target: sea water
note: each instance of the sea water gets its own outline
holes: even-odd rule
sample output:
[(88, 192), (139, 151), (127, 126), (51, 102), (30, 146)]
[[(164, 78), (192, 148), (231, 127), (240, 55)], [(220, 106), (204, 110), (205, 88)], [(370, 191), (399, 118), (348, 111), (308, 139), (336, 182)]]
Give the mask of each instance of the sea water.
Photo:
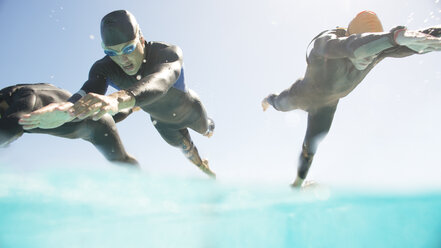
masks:
[(339, 247), (441, 247), (441, 191), (404, 192), (351, 190), (321, 185), (303, 190), (293, 190), (284, 183), (244, 183), (179, 176), (156, 175), (128, 170), (45, 169), (28, 171), (4, 169), (0, 170), (0, 248), (34, 247), (196, 247)]

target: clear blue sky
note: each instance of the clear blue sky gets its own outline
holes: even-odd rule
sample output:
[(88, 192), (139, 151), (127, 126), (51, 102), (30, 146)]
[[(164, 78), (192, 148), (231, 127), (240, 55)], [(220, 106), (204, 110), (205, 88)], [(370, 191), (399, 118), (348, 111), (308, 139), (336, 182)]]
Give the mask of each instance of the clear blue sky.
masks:
[[(90, 66), (104, 55), (100, 46), (99, 23), (102, 16), (115, 9), (127, 9), (135, 15), (147, 40), (162, 41), (178, 45), (183, 49), (187, 85), (199, 94), (208, 112), (217, 124), (215, 135), (210, 139), (191, 133), (202, 155), (210, 160), (212, 169), (218, 174), (219, 180), (253, 180), (289, 183), (294, 179), (297, 162), (306, 126), (306, 114), (300, 110), (287, 113), (277, 112), (271, 109), (263, 114), (260, 108), (260, 100), (270, 93), (280, 91), (290, 86), (305, 70), (305, 50), (311, 39), (323, 30), (346, 25), (359, 12), (366, 9), (376, 11), (386, 31), (397, 25), (405, 25), (412, 30), (441, 23), (441, 5), (438, 0), (411, 1), (401, 0), (381, 1), (337, 0), (329, 1), (307, 0), (292, 1), (288, 0), (218, 1), (210, 0), (118, 1), (110, 0), (102, 4), (92, 1), (65, 1), (61, 0), (31, 1), (0, 0), (0, 24), (2, 55), (0, 62), (0, 87), (20, 83), (48, 82), (75, 93), (86, 80)], [(352, 93), (340, 102), (330, 133), (320, 146), (307, 179), (334, 184), (341, 182), (372, 186), (391, 185), (408, 186), (435, 185), (441, 188), (439, 148), (441, 144), (439, 127), (441, 123), (441, 72), (438, 52), (401, 59), (388, 59), (380, 63)], [(52, 165), (59, 167), (111, 167), (93, 146), (81, 140), (70, 140), (44, 135), (25, 135), (8, 148), (0, 150), (0, 166), (28, 169)], [(178, 150), (167, 145), (159, 136), (145, 113), (138, 112), (117, 126), (127, 150), (141, 161), (143, 169), (151, 173), (181, 174), (192, 177), (205, 177), (188, 162)]]

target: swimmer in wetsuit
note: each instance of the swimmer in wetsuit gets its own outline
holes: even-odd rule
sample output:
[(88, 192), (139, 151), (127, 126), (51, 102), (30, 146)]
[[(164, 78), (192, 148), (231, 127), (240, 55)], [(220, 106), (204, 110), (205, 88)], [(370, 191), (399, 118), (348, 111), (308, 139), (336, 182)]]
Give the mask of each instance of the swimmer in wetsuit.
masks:
[[(0, 147), (4, 147), (23, 135), (23, 133), (42, 133), (72, 139), (81, 138), (92, 143), (109, 161), (133, 165), (138, 165), (137, 161), (125, 151), (117, 131), (115, 123), (110, 115), (106, 115), (98, 121), (87, 119), (80, 121), (73, 121), (52, 129), (43, 129), (37, 128), (27, 130), (17, 123), (22, 116), (49, 104), (56, 102), (64, 102), (72, 96), (68, 91), (60, 89), (50, 84), (39, 83), (41, 84), (20, 84), (4, 88), (0, 92)], [(125, 118), (121, 115), (116, 117)]]
[(262, 101), (264, 112), (270, 105), (279, 111), (289, 111), (297, 109), (301, 109), (308, 112), (308, 124), (299, 160), (297, 176), (292, 186), (300, 187), (305, 179), (320, 141), (329, 131), (339, 99), (349, 94), (365, 77), (374, 66), (386, 57), (401, 57), (441, 50), (441, 27), (430, 28), (418, 31), (411, 31), (402, 26), (393, 28), (390, 32), (384, 32), (380, 21), (374, 12), (363, 11), (352, 20), (347, 29), (340, 28), (324, 31), (312, 40), (313, 46), (307, 58), (307, 69), (304, 77), (298, 80), (289, 88), (278, 94), (271, 94)]
[[(89, 77), (79, 92), (75, 94), (65, 103), (51, 105), (25, 116), (21, 118), (20, 123), (26, 129), (39, 128), (52, 128), (69, 121), (76, 117), (82, 119), (90, 117), (98, 121), (105, 113), (115, 114), (124, 109), (137, 106), (150, 114), (152, 123), (165, 141), (172, 146), (180, 148), (189, 160), (209, 176), (216, 177), (208, 165), (208, 161), (201, 158), (189, 135), (188, 128), (208, 137), (212, 135), (214, 128), (214, 123), (207, 115), (205, 109), (197, 95), (185, 86), (182, 51), (179, 47), (159, 42), (147, 42), (144, 38), (134, 16), (126, 10), (118, 10), (105, 15), (101, 22), (101, 34), (103, 48), (106, 56), (95, 62), (89, 73)], [(114, 87), (120, 91), (105, 96), (108, 86)]]

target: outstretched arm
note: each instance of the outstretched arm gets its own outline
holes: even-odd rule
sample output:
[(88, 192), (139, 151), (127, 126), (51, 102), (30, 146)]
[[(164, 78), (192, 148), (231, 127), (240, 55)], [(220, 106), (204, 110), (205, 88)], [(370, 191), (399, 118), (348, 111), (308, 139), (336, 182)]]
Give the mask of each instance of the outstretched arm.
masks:
[(64, 102), (62, 103), (52, 103), (31, 113), (27, 113), (20, 118), (18, 123), (23, 126), (23, 129), (27, 130), (36, 128), (49, 129), (55, 128), (60, 126), (67, 122), (71, 121), (76, 118), (70, 114), (68, 110), (74, 105), (69, 102)]
[(373, 61), (375, 57), (404, 57), (419, 53), (424, 53), (441, 50), (441, 38), (436, 37), (427, 33), (438, 34), (439, 28), (431, 28), (420, 31), (412, 31), (408, 30), (403, 26), (394, 27), (390, 32), (356, 34), (344, 37), (337, 33), (338, 30), (330, 31), (319, 37), (315, 42), (314, 47), (311, 52), (310, 58), (331, 58), (347, 58), (352, 61), (356, 68), (362, 70)]
[(343, 58), (360, 59), (376, 55), (385, 50), (395, 46), (396, 45), (393, 39), (394, 33), (394, 29), (390, 32), (383, 32), (371, 33), (355, 34), (348, 36), (341, 36), (341, 30), (332, 30), (317, 38), (311, 51), (312, 54), (318, 56), (331, 59)]
[(161, 49), (158, 53), (157, 64), (153, 69), (152, 73), (142, 78), (130, 88), (124, 89), (107, 96), (102, 96), (95, 94), (89, 94), (84, 97), (75, 104), (73, 114), (81, 119), (91, 116), (96, 120), (100, 118), (105, 114), (108, 113), (113, 115), (122, 110), (122, 109), (131, 108), (135, 106), (145, 106), (154, 102), (163, 96), (170, 89), (180, 76), (182, 65), (182, 52), (180, 48), (176, 46), (168, 46)]
[(401, 43), (402, 45), (389, 49), (380, 54), (381, 57), (386, 57), (401, 58), (417, 54), (422, 54), (433, 51), (437, 51), (441, 50), (440, 47), (441, 27), (432, 27), (416, 31), (409, 31), (405, 29), (397, 30), (395, 39), (397, 43)]
[(429, 52), (434, 51), (440, 51), (441, 47), (440, 28), (435, 27), (417, 31), (408, 30), (404, 28), (396, 31), (394, 35), (394, 38), (397, 44), (401, 46), (405, 46), (414, 51), (420, 54)]
[(62, 102), (52, 103), (28, 114), (21, 116), (19, 123), (25, 129), (41, 128), (46, 129), (52, 129), (60, 126), (75, 119), (75, 116), (72, 114), (74, 103), (83, 97), (88, 92), (93, 92), (104, 95), (107, 89), (106, 79), (99, 71), (98, 61), (92, 67), (89, 73), (89, 79), (85, 82), (80, 91), (71, 96), (66, 102)]

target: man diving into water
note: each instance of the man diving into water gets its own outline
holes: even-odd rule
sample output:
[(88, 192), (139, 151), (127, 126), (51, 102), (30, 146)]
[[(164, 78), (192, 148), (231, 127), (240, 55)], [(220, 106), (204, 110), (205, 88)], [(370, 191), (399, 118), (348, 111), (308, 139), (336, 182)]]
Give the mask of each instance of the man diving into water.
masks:
[(389, 32), (384, 32), (380, 21), (374, 12), (362, 11), (350, 23), (347, 29), (338, 28), (322, 32), (312, 41), (314, 45), (307, 58), (307, 67), (304, 77), (298, 80), (289, 88), (278, 94), (272, 94), (262, 100), (262, 105), (264, 112), (270, 105), (279, 111), (289, 111), (297, 109), (301, 109), (308, 112), (308, 124), (299, 160), (297, 176), (292, 186), (300, 187), (306, 177), (319, 143), (329, 131), (339, 99), (349, 94), (365, 77), (373, 67), (386, 57), (394, 57), (398, 58), (435, 51), (441, 50), (441, 27), (428, 28), (420, 31), (411, 31), (402, 26), (396, 27)]
[[(42, 133), (72, 139), (81, 138), (92, 143), (109, 161), (133, 165), (138, 165), (137, 161), (125, 151), (117, 131), (115, 123), (110, 115), (103, 116), (99, 121), (94, 121), (90, 119), (86, 119), (79, 121), (73, 121), (52, 129), (43, 129), (37, 128), (27, 130), (17, 123), (22, 116), (49, 104), (54, 103), (64, 102), (72, 96), (68, 91), (60, 89), (50, 84), (39, 83), (41, 84), (20, 84), (4, 88), (0, 90), (0, 147), (4, 147), (20, 137), (25, 133)], [(120, 118), (125, 118), (121, 115), (114, 116)]]
[[(65, 103), (55, 103), (22, 117), (20, 123), (26, 131), (35, 128), (53, 128), (70, 121), (77, 117), (83, 119), (91, 117), (95, 120), (99, 120), (107, 113), (113, 115), (124, 109), (138, 106), (150, 114), (152, 123), (165, 141), (172, 146), (180, 148), (189, 160), (209, 176), (216, 177), (208, 165), (208, 161), (201, 158), (189, 135), (188, 128), (208, 137), (212, 135), (214, 128), (214, 123), (207, 115), (205, 109), (197, 95), (185, 86), (182, 51), (179, 47), (159, 42), (147, 42), (144, 38), (135, 17), (127, 11), (119, 10), (110, 13), (103, 17), (101, 24), (102, 45), (106, 56), (94, 63), (89, 73), (89, 77), (80, 90)], [(120, 91), (104, 96), (109, 85)]]

